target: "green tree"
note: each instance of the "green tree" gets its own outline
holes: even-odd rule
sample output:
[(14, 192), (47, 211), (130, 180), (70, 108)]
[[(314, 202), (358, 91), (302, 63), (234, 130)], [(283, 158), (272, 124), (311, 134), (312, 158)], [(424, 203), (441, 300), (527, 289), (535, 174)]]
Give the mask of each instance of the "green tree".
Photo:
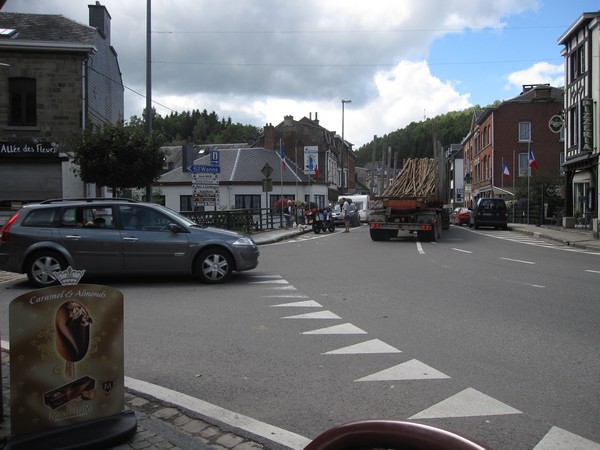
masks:
[(147, 135), (141, 121), (137, 120), (127, 124), (123, 123), (96, 125), (89, 124), (78, 137), (67, 145), (67, 150), (76, 166), (74, 171), (84, 182), (111, 187), (115, 193), (117, 188), (141, 188), (151, 184), (160, 176), (163, 165), (163, 155), (160, 149), (163, 140), (156, 134)]

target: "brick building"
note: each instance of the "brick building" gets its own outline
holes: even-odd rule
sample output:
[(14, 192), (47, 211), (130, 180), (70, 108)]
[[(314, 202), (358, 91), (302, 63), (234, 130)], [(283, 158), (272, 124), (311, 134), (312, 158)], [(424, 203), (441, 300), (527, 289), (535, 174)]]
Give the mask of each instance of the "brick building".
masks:
[[(563, 152), (563, 134), (552, 131), (548, 125), (551, 118), (562, 111), (563, 97), (563, 89), (544, 85), (526, 85), (519, 96), (500, 103), (498, 106), (474, 113), (471, 130), (463, 142), (464, 150), (465, 200), (466, 206), (472, 206), (479, 197), (502, 197), (508, 200), (513, 200), (513, 177), (527, 177), (529, 168), (528, 157), (531, 148), (540, 171), (550, 176), (559, 176)], [(502, 173), (504, 166), (509, 171), (510, 178)]]
[(80, 180), (74, 177), (67, 156), (60, 151), (62, 143), (82, 129), (87, 121), (95, 123), (113, 123), (124, 119), (124, 90), (116, 52), (110, 43), (111, 17), (104, 6), (97, 2), (89, 7), (89, 27), (60, 15), (40, 14), (0, 13), (0, 28), (4, 29), (0, 37), (0, 172), (0, 208), (6, 212), (22, 203), (66, 196), (87, 196), (86, 188)]

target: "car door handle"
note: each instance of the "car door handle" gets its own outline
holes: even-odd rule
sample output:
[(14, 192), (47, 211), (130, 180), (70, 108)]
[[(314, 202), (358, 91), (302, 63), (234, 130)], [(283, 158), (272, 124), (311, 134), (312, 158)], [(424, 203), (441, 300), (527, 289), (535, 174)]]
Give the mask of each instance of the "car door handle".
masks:
[(66, 235), (66, 238), (69, 239), (74, 240), (78, 240), (82, 238), (82, 236), (80, 235)]
[(136, 237), (124, 237), (123, 240), (133, 242), (135, 242), (139, 239)]

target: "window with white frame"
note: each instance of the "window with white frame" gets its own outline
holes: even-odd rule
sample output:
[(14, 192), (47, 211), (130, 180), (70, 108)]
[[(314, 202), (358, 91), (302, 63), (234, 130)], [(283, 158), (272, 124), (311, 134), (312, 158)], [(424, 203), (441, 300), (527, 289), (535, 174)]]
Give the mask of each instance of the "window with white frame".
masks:
[(531, 122), (519, 122), (519, 129), (518, 127), (519, 139), (518, 137), (519, 142), (530, 142), (531, 140)]

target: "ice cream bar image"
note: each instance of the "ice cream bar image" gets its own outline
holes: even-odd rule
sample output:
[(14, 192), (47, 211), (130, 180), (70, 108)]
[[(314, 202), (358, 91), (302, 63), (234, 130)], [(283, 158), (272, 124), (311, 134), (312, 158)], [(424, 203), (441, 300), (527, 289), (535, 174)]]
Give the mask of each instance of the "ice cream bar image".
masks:
[(56, 312), (55, 323), (55, 343), (57, 351), (66, 361), (65, 375), (71, 379), (75, 376), (74, 363), (80, 361), (86, 354), (88, 350), (90, 337), (90, 327), (92, 320), (88, 312), (80, 303), (73, 301), (69, 301), (62, 304)]

